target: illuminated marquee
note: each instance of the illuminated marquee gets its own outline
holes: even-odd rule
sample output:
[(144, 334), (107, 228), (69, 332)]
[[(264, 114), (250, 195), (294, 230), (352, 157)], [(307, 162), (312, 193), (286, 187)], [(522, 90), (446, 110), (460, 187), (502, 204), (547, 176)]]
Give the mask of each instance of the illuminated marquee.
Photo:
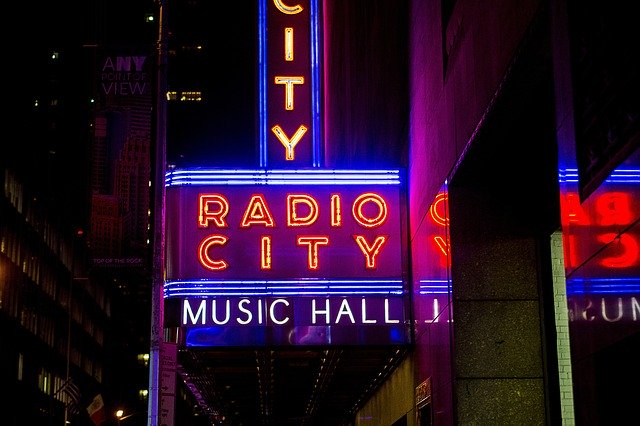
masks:
[[(398, 171), (339, 171), (315, 169), (306, 171), (290, 170), (256, 170), (172, 171), (167, 176), (167, 275), (165, 285), (165, 298), (179, 300), (180, 325), (188, 328), (188, 345), (293, 344), (309, 343), (309, 327), (314, 328), (315, 344), (407, 343), (405, 298), (406, 290), (404, 244), (404, 218), (402, 182)], [(220, 330), (230, 327), (236, 330), (220, 339)]]
[[(364, 228), (377, 228), (384, 224), (388, 216), (387, 203), (381, 195), (373, 192), (367, 192), (358, 196), (353, 202), (351, 207), (354, 221)], [(230, 207), (227, 197), (219, 193), (198, 193), (198, 226), (202, 228), (228, 228), (227, 217)], [(318, 220), (319, 202), (313, 195), (286, 193), (286, 228), (314, 226)], [(269, 228), (275, 228), (276, 222), (264, 194), (251, 193), (238, 227), (247, 229), (254, 226)], [(198, 247), (198, 259), (201, 266), (212, 271), (222, 271), (230, 266), (224, 259), (213, 259), (209, 251), (218, 246), (225, 246), (229, 239), (225, 234), (214, 233), (204, 237)], [(318, 235), (299, 234), (295, 236), (296, 245), (307, 247), (307, 270), (315, 270), (319, 269), (319, 247), (329, 245), (330, 239), (328, 234)], [(378, 255), (388, 238), (388, 235), (377, 235), (372, 242), (367, 240), (367, 236), (360, 234), (353, 234), (354, 239), (365, 258), (366, 268), (377, 269)], [(272, 235), (261, 235), (259, 244), (260, 270), (272, 270)], [(342, 193), (330, 194), (330, 227), (337, 228), (343, 226), (342, 212)], [(365, 213), (366, 203), (373, 203), (375, 207), (372, 213)]]

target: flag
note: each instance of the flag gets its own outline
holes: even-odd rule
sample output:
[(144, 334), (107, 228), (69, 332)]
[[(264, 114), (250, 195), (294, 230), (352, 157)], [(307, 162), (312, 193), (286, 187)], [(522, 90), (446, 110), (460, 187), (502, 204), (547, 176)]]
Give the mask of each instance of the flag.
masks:
[(87, 407), (87, 411), (91, 419), (96, 426), (100, 425), (106, 421), (106, 414), (103, 399), (101, 394), (97, 394), (93, 399), (92, 403)]
[(61, 387), (56, 393), (56, 394), (61, 392), (67, 395), (68, 399), (66, 406), (70, 413), (75, 414), (79, 414), (79, 407), (81, 403), (81, 395), (79, 387), (73, 382), (71, 376)]

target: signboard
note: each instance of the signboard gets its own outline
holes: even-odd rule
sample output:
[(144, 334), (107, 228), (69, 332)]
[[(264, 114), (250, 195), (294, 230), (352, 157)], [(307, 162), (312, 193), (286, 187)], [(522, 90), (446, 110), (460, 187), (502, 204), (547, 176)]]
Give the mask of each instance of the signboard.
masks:
[(320, 150), (319, 121), (320, 107), (318, 37), (318, 0), (301, 0), (292, 5), (285, 4), (282, 0), (264, 1), (261, 4), (260, 70), (261, 122), (261, 165), (273, 168), (300, 168), (320, 165)]
[(215, 170), (171, 171), (167, 177), (167, 275), (165, 283), (165, 297), (173, 303), (175, 309), (168, 309), (165, 318), (175, 326), (187, 327), (187, 345), (195, 346), (321, 344), (400, 344), (408, 342), (408, 326), (405, 296), (407, 289), (406, 277), (404, 192), (400, 171), (344, 171), (343, 170)]
[[(612, 178), (602, 189), (591, 196), (588, 202), (581, 203), (577, 193), (566, 193), (561, 196), (564, 212), (562, 217), (568, 248), (565, 254), (566, 266), (572, 269), (580, 266), (583, 271), (587, 270), (592, 277), (602, 277), (606, 281), (611, 279), (608, 269), (616, 269), (616, 275), (637, 279), (640, 268), (640, 231), (632, 226), (640, 214), (640, 200), (637, 190), (630, 185), (622, 186)], [(590, 262), (586, 265), (582, 266), (596, 252), (603, 252), (603, 247), (608, 244), (604, 253), (600, 253), (597, 262)]]
[(420, 383), (415, 389), (415, 404), (419, 409), (423, 405), (430, 402), (432, 397), (431, 380), (431, 376)]
[(143, 272), (146, 266), (145, 258), (148, 250), (149, 215), (148, 211), (152, 132), (154, 103), (152, 78), (155, 63), (150, 49), (107, 47), (91, 55), (91, 63), (97, 66), (96, 99), (93, 119), (91, 149), (91, 202), (89, 240), (91, 248), (93, 266), (102, 269), (117, 269), (121, 271)]

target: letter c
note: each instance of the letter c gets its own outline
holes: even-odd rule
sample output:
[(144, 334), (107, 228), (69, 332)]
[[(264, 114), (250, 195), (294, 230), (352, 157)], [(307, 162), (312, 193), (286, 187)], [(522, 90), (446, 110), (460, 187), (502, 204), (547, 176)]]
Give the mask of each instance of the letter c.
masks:
[(286, 5), (281, 1), (283, 0), (274, 0), (274, 4), (278, 10), (285, 14), (295, 14), (300, 13), (303, 9), (303, 7), (298, 4), (299, 5), (291, 6)]
[(271, 305), (269, 309), (269, 314), (272, 321), (276, 324), (281, 325), (286, 323), (290, 320), (288, 316), (286, 317), (282, 320), (277, 320), (275, 316), (275, 307), (276, 303), (282, 303), (286, 305), (284, 306), (289, 306), (289, 302), (285, 299), (276, 299)]
[(218, 260), (212, 259), (209, 255), (209, 249), (214, 245), (224, 245), (228, 240), (228, 238), (222, 235), (215, 235), (215, 234), (207, 237), (200, 242), (198, 249), (198, 258), (201, 265), (206, 268), (214, 271), (223, 270), (228, 267), (228, 263), (224, 260)]

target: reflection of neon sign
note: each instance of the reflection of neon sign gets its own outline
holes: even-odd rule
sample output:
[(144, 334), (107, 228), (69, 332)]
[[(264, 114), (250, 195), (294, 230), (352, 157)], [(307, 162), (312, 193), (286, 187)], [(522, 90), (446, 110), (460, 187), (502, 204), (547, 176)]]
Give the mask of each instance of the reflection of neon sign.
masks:
[[(634, 220), (640, 213), (640, 206), (630, 193), (622, 191), (609, 191), (594, 197), (592, 208), (588, 212), (580, 203), (579, 196), (574, 193), (567, 194), (561, 198), (563, 205), (562, 227), (570, 229), (568, 236), (570, 246), (580, 249), (594, 251), (593, 246), (605, 244), (610, 244), (611, 254), (599, 260), (599, 266), (606, 268), (614, 268), (618, 269), (638, 267), (640, 263), (640, 250), (639, 235), (629, 232), (624, 232), (626, 227), (632, 224)], [(579, 263), (576, 250), (571, 250), (565, 258), (570, 267), (574, 267)], [(579, 245), (577, 239), (580, 235)]]
[[(568, 237), (572, 246), (576, 246), (576, 236), (581, 228), (589, 232), (587, 236), (593, 243), (612, 244), (615, 252), (599, 261), (600, 266), (608, 268), (630, 268), (640, 266), (640, 236), (631, 232), (621, 233), (625, 228), (633, 223), (634, 219), (640, 214), (640, 206), (631, 193), (620, 191), (610, 191), (595, 197), (593, 211), (586, 211), (580, 203), (579, 196), (573, 192), (562, 197), (563, 204), (563, 227), (574, 227), (574, 231), (569, 233)], [(429, 210), (428, 216), (431, 222), (439, 228), (444, 230), (449, 223), (449, 219), (446, 213), (447, 194), (441, 191), (436, 197)], [(447, 260), (450, 250), (448, 243), (442, 235), (431, 235), (431, 239), (437, 251), (441, 256), (443, 266)], [(567, 259), (570, 266), (577, 266), (576, 252), (572, 251)], [(594, 226), (601, 228), (600, 232), (594, 232)], [(584, 236), (580, 241), (581, 245), (585, 244)]]
[(590, 297), (585, 299), (569, 298), (569, 319), (573, 322), (597, 322), (601, 321), (610, 323), (627, 322), (636, 322), (640, 320), (640, 303), (638, 298), (633, 296), (629, 297), (604, 297), (594, 298)]
[(640, 278), (621, 278), (607, 277), (605, 278), (572, 278), (567, 281), (567, 295), (571, 296), (580, 295), (596, 294), (611, 295), (617, 295), (628, 294), (635, 295), (640, 294)]
[(572, 193), (566, 195), (564, 199), (567, 213), (563, 217), (563, 225), (572, 224), (584, 226), (591, 225), (605, 226), (618, 225), (629, 225), (633, 220), (633, 199), (631, 195), (625, 192), (616, 191), (602, 194), (595, 199), (595, 209), (594, 214), (590, 215), (585, 212), (580, 203), (578, 194)]
[(600, 261), (600, 264), (605, 267), (612, 268), (627, 268), (637, 265), (639, 261), (638, 254), (640, 253), (636, 237), (628, 234), (624, 234), (620, 235), (612, 233), (606, 233), (596, 236), (599, 242), (606, 243), (615, 239), (620, 247), (616, 256), (609, 256)]
[[(447, 213), (447, 195), (444, 191), (436, 195), (436, 197), (429, 209), (429, 217), (432, 222), (444, 231), (449, 224), (449, 219)], [(446, 266), (450, 260), (449, 254), (450, 252), (450, 248), (448, 243), (442, 235), (433, 235), (431, 238), (438, 252), (441, 256), (441, 265)]]

